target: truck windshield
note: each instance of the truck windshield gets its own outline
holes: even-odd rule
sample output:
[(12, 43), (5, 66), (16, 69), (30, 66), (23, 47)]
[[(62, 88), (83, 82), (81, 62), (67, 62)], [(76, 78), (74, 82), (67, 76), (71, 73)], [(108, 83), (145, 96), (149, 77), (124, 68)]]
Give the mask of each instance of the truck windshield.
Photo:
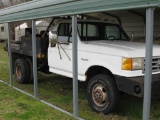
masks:
[(122, 28), (117, 25), (108, 23), (94, 22), (81, 22), (79, 23), (78, 24), (78, 29), (79, 35), (82, 41), (86, 41), (87, 39), (87, 41), (102, 40), (129, 40), (129, 38)]

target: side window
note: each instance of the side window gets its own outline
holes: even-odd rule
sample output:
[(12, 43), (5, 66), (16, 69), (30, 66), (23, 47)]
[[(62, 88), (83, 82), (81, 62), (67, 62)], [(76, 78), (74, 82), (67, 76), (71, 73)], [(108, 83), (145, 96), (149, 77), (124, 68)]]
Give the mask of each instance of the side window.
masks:
[(58, 30), (58, 36), (66, 36), (67, 35), (66, 31), (67, 33), (67, 24), (62, 23), (62, 24), (59, 25)]
[(61, 23), (58, 28), (58, 36), (69, 36), (71, 33), (70, 34), (71, 30), (71, 24), (69, 23)]
[(106, 35), (108, 39), (120, 39), (120, 31), (118, 27), (116, 26), (106, 26)]
[(99, 37), (98, 32), (98, 25), (97, 24), (85, 23), (79, 23), (78, 26), (78, 31), (81, 38), (81, 40), (93, 40), (97, 39), (98, 35)]
[(69, 23), (61, 23), (58, 28), (58, 42), (63, 43), (67, 43), (71, 33), (71, 24)]
[(98, 29), (96, 25), (88, 24), (87, 36), (90, 37), (97, 37), (98, 35)]

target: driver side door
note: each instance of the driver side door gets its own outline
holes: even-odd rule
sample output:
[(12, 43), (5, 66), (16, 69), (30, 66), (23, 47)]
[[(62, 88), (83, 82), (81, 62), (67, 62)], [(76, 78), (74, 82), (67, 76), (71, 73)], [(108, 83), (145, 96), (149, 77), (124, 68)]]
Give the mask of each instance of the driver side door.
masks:
[(68, 74), (71, 74), (72, 70), (72, 60), (71, 62), (72, 54), (72, 43), (69, 42), (69, 41), (71, 38), (70, 32), (71, 30), (71, 24), (69, 23), (61, 23), (58, 28), (58, 38), (56, 46), (52, 47), (49, 48), (48, 56), (49, 60), (50, 71), (53, 72), (61, 74), (68, 76)]

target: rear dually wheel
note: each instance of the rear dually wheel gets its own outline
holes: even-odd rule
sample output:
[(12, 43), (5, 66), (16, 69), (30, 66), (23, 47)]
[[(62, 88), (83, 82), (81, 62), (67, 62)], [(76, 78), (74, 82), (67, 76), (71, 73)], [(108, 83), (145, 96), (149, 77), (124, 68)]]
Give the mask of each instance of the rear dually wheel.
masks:
[(15, 62), (14, 66), (14, 70), (15, 76), (17, 82), (22, 84), (26, 83), (30, 82), (28, 81), (29, 79), (30, 74), (28, 73), (30, 73), (29, 64), (25, 59), (17, 59)]

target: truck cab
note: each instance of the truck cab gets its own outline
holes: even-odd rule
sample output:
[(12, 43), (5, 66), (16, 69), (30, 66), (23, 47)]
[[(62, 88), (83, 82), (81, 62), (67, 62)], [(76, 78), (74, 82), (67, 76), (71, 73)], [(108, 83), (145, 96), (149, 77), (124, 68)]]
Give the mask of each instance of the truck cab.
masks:
[[(117, 52), (117, 51), (121, 51), (122, 56), (127, 56), (125, 50), (122, 48), (115, 48), (119, 46), (114, 45), (112, 44), (119, 42), (120, 45), (122, 43), (117, 40), (130, 41), (129, 37), (127, 35), (119, 25), (105, 22), (84, 20), (79, 20), (78, 23), (78, 33), (77, 37), (78, 41), (78, 65), (79, 67), (78, 72), (79, 70), (78, 78), (79, 80), (84, 81), (86, 80), (86, 76), (85, 74), (87, 70), (89, 67), (97, 65), (102, 66), (108, 68), (112, 69), (113, 73), (118, 72), (116, 67), (112, 67), (110, 68), (109, 65), (111, 63), (106, 63), (105, 60), (107, 58), (100, 58), (104, 55), (107, 57), (108, 54), (116, 56), (120, 56)], [(62, 73), (69, 77), (72, 77), (72, 42), (71, 27), (71, 23), (67, 20), (62, 22), (60, 21), (56, 24), (54, 32), (55, 31), (57, 31), (58, 38), (55, 46), (50, 44), (49, 43), (48, 53), (48, 57), (50, 69), (50, 71), (55, 72), (59, 71), (58, 75)], [(54, 53), (54, 58), (52, 58), (52, 57)]]

